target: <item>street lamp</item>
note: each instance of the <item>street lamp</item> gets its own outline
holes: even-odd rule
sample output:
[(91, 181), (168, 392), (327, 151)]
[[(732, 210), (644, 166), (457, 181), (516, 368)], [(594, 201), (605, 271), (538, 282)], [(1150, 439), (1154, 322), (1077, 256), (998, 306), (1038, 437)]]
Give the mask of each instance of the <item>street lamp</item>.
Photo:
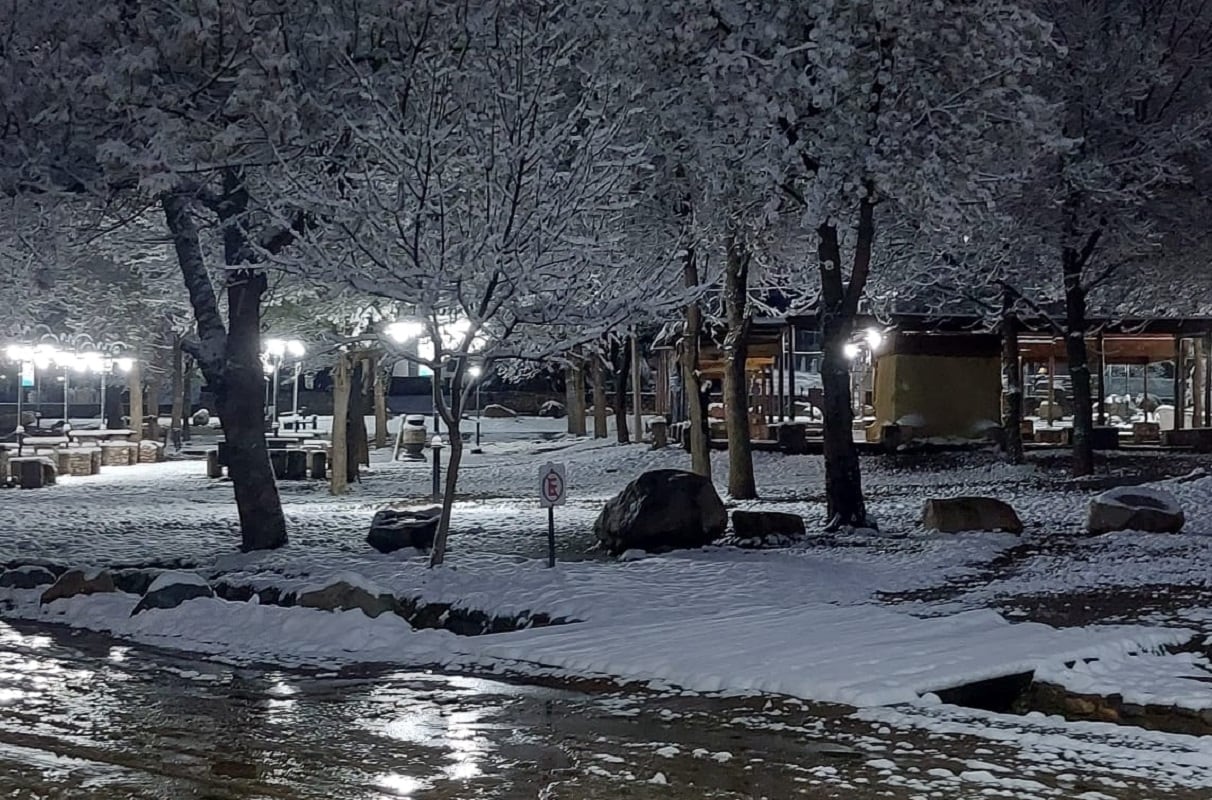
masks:
[[(299, 360), (305, 353), (305, 347), (302, 342), (292, 339), (287, 340), (276, 338), (265, 339), (262, 345), (263, 359), (263, 366), (267, 375), (271, 376), (272, 384), (272, 391), (267, 393), (267, 401), (270, 405), (272, 418), (276, 422), (278, 417), (279, 369), (286, 355)], [(297, 417), (298, 405), (298, 381), (302, 362), (297, 360), (295, 374), (294, 401), (293, 416)]]

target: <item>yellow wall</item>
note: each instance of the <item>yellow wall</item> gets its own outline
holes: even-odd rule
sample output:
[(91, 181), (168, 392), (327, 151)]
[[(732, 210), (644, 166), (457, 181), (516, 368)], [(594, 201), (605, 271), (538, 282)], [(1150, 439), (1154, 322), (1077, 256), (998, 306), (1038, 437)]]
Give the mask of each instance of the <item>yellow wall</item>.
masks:
[(945, 437), (981, 439), (989, 422), (997, 423), (1000, 418), (1001, 390), (1000, 359), (996, 357), (921, 355), (902, 355), (890, 353), (879, 357), (876, 367), (874, 393), (875, 423), (868, 428), (868, 440), (879, 441), (881, 426), (914, 416), (922, 418), (922, 425), (903, 425), (905, 438)]

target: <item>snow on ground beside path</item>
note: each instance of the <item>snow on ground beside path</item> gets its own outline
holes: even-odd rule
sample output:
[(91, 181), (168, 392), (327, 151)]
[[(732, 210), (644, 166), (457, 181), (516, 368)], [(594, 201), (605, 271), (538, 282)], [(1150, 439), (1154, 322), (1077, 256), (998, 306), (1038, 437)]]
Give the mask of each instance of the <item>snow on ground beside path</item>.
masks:
[(985, 610), (923, 620), (875, 606), (815, 606), (790, 612), (751, 608), (676, 623), (657, 622), (646, 625), (604, 623), (542, 629), (480, 637), (485, 654), (583, 673), (607, 674), (631, 680), (658, 681), (697, 691), (778, 693), (816, 701), (865, 706), (910, 702), (923, 694), (1000, 676), (1033, 671), (1043, 663), (1114, 654), (1185, 642), (1191, 633), (1173, 629), (1119, 628), (1057, 629), (1036, 623), (1010, 624), (995, 613)]
[(1124, 702), (1139, 705), (1177, 706), (1185, 709), (1200, 710), (1212, 708), (1212, 666), (1206, 656), (1199, 653), (1179, 652), (1171, 654), (1137, 653), (1106, 656), (1090, 661), (1078, 661), (1070, 667), (1060, 663), (1050, 665), (1036, 673), (1036, 679), (1062, 686), (1073, 693), (1105, 696), (1120, 695)]
[[(869, 708), (858, 711), (855, 716), (872, 724), (904, 730), (917, 729), (941, 740), (950, 737), (975, 737), (1018, 751), (1019, 761), (1040, 766), (1077, 779), (1088, 776), (1105, 787), (1122, 788), (1124, 780), (1145, 781), (1162, 789), (1176, 787), (1212, 788), (1212, 738), (1155, 732), (1129, 726), (1091, 722), (1070, 722), (1036, 713), (1023, 716), (999, 714), (952, 706), (920, 704), (893, 708)], [(941, 769), (939, 777), (961, 783), (962, 774)]]

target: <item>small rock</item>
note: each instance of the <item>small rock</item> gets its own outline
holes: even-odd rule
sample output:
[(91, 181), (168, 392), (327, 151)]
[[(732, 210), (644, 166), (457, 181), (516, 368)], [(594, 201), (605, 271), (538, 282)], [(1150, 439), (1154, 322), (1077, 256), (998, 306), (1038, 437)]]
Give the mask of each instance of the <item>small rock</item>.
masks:
[(970, 531), (1004, 531), (1016, 534), (1022, 533), (1023, 525), (1016, 511), (1007, 503), (996, 498), (980, 497), (959, 497), (955, 498), (933, 498), (926, 500), (921, 523), (924, 528), (947, 533)]
[(564, 418), (567, 413), (564, 404), (554, 400), (550, 400), (543, 403), (538, 410), (539, 417), (556, 418)]
[(439, 506), (420, 510), (393, 509), (389, 508), (377, 511), (372, 519), (367, 541), (374, 549), (384, 554), (410, 547), (420, 550), (426, 550), (432, 546), (438, 526), (441, 510)]
[(481, 413), (484, 418), (513, 418), (517, 416), (516, 412), (502, 405), (496, 404), (491, 404), (484, 407)]
[(804, 537), (806, 533), (804, 521), (799, 515), (781, 512), (734, 510), (732, 514), (733, 535), (739, 539), (765, 539), (769, 537)]
[(147, 589), (144, 595), (130, 615), (133, 616), (149, 609), (169, 609), (174, 608), (191, 599), (214, 597), (214, 592), (205, 579), (193, 572), (169, 571), (159, 575)]
[(1160, 533), (1178, 533), (1185, 524), (1185, 515), (1176, 497), (1169, 492), (1151, 487), (1118, 487), (1105, 492), (1092, 499), (1088, 508), (1087, 527), (1090, 533), (1097, 534), (1126, 530)]
[(194, 413), (191, 419), (191, 425), (199, 427), (204, 427), (209, 425), (211, 416), (208, 409), (203, 408)]
[(105, 570), (87, 573), (79, 569), (73, 569), (66, 572), (49, 588), (43, 594), (40, 600), (41, 604), (47, 604), (59, 599), (74, 597), (78, 595), (108, 592), (115, 592), (116, 588), (111, 573)]
[(398, 603), (392, 595), (385, 593), (374, 593), (362, 587), (354, 585), (344, 580), (339, 580), (327, 586), (298, 594), (295, 601), (298, 606), (330, 611), (359, 609), (369, 617), (375, 618), (384, 613), (396, 611)]
[(23, 566), (4, 572), (0, 577), (0, 588), (31, 589), (55, 583), (56, 579), (55, 575), (46, 568), (41, 566)]

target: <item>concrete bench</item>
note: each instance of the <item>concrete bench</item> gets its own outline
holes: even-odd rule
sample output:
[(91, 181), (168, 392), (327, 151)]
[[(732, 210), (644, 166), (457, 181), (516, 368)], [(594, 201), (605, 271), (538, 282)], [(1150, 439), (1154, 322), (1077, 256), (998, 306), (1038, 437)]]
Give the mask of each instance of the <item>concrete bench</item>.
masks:
[(27, 489), (41, 488), (52, 485), (56, 482), (56, 469), (52, 458), (41, 456), (21, 456), (8, 459), (12, 477), (16, 479), (20, 488)]
[(1212, 428), (1202, 428), (1175, 429), (1161, 432), (1161, 441), (1164, 446), (1189, 448), (1197, 452), (1204, 453), (1212, 452)]

